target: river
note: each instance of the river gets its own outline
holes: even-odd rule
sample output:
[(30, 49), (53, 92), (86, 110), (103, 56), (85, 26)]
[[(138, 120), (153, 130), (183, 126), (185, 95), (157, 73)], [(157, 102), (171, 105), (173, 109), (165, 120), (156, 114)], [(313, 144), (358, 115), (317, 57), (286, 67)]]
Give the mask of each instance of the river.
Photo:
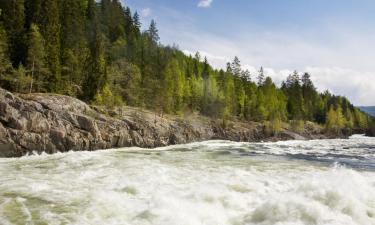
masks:
[(89, 152), (73, 152), (50, 155), (45, 154), (28, 156), (15, 159), (0, 159), (0, 225), (17, 224), (52, 224), (105, 225), (117, 224), (132, 225), (241, 225), (245, 224), (252, 225), (371, 225), (375, 225), (375, 139), (357, 135), (345, 140), (288, 141), (273, 143), (240, 143), (224, 141), (212, 141), (147, 150), (135, 148)]

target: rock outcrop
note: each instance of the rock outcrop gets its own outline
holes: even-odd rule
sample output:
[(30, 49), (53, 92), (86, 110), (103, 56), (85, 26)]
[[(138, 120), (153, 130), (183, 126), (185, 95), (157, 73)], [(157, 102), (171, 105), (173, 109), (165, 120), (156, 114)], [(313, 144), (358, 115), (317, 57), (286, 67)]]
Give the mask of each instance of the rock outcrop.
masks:
[(297, 134), (289, 130), (285, 129), (276, 136), (267, 134), (265, 126), (259, 123), (252, 122), (248, 123), (236, 122), (229, 122), (225, 129), (219, 121), (195, 115), (183, 118), (170, 116), (160, 117), (151, 112), (129, 107), (115, 110), (108, 110), (90, 106), (80, 100), (66, 96), (50, 94), (41, 94), (17, 95), (0, 89), (0, 157), (19, 157), (34, 152), (45, 152), (50, 153), (71, 151), (92, 150), (115, 148), (134, 146), (148, 148), (206, 140), (219, 139), (238, 141), (269, 141), (295, 139), (325, 138), (322, 129), (315, 127), (305, 132)]

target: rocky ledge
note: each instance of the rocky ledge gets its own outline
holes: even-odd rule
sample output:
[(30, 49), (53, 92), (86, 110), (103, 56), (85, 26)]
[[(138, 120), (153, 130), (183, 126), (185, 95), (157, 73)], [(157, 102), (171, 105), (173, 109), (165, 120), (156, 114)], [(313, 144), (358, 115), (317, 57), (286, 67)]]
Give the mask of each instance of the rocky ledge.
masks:
[(161, 117), (151, 112), (135, 108), (126, 107), (113, 110), (108, 110), (96, 107), (92, 107), (77, 99), (66, 96), (50, 94), (33, 94), (23, 95), (10, 93), (0, 88), (0, 157), (17, 157), (32, 153), (39, 152), (53, 153), (57, 152), (93, 150), (135, 146), (149, 148), (199, 141), (217, 139), (236, 141), (270, 141), (296, 139), (306, 139), (327, 138), (322, 128), (313, 124), (307, 124), (304, 131), (299, 133), (292, 132), (287, 125), (276, 136), (267, 133), (266, 128), (262, 123), (248, 122), (228, 122), (224, 129), (222, 122), (196, 115), (182, 117), (166, 116)]

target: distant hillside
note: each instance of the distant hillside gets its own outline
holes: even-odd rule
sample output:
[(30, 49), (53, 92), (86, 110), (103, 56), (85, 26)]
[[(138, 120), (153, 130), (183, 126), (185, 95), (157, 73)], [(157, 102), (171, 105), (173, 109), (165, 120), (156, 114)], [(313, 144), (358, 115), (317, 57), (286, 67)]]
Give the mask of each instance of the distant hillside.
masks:
[(370, 115), (375, 117), (375, 106), (368, 106), (364, 107), (359, 107), (361, 110), (369, 114), (370, 114)]

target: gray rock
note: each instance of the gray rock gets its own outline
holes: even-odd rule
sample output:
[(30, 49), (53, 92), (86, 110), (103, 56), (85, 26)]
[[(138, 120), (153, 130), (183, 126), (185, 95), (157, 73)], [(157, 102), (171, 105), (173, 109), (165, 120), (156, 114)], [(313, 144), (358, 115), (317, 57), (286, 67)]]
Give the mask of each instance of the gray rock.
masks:
[[(275, 140), (301, 138), (310, 138), (322, 133), (322, 128), (310, 123), (307, 130), (304, 134), (297, 134), (286, 131), (277, 136), (270, 136), (264, 132), (264, 125), (257, 123), (230, 122), (230, 126), (223, 127), (220, 121), (213, 121), (207, 118), (196, 116), (184, 119), (171, 116), (164, 118), (153, 113), (130, 107), (108, 110), (103, 107), (91, 107), (79, 100), (71, 97), (51, 94), (40, 94), (18, 95), (0, 89), (0, 157), (18, 157), (35, 151), (49, 153), (86, 150), (93, 150), (134, 146), (151, 148), (173, 144), (178, 144), (213, 139), (220, 139), (236, 141), (246, 141)], [(112, 114), (116, 117), (107, 116)]]

